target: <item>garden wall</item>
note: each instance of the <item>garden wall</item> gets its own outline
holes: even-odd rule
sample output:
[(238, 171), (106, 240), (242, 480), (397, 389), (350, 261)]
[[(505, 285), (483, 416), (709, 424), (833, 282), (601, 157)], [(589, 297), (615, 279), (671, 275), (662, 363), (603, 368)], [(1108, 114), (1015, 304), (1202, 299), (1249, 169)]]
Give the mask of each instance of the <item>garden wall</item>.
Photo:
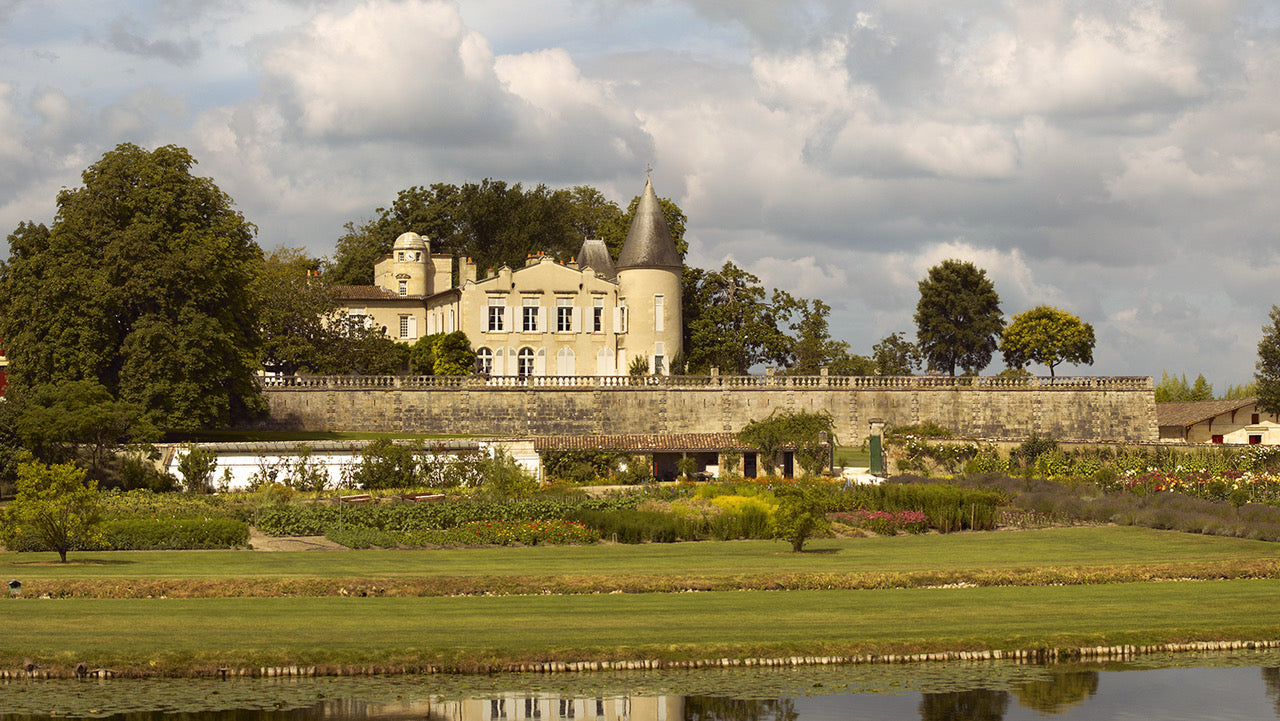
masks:
[(461, 377), (274, 377), (263, 380), (274, 426), (319, 431), (364, 431), (521, 436), (593, 434), (736, 432), (749, 422), (781, 410), (831, 413), (840, 444), (859, 445), (867, 435), (873, 417), (894, 425), (935, 422), (968, 437), (1023, 438), (1035, 432), (1062, 440), (1099, 441), (1154, 441), (1158, 439), (1153, 383), (1150, 377), (1007, 378), (778, 376), (754, 376), (465, 378)]

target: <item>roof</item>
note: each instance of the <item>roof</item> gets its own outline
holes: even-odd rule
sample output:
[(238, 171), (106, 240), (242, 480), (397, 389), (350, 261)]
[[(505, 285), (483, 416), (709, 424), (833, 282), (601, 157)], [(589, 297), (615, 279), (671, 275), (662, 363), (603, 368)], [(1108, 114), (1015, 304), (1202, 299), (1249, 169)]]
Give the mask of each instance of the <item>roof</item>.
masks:
[(1174, 426), (1187, 427), (1242, 408), (1256, 404), (1256, 397), (1241, 399), (1198, 401), (1168, 402), (1156, 404), (1157, 426)]
[(733, 433), (684, 433), (672, 434), (580, 435), (546, 436), (534, 438), (535, 450), (602, 450), (644, 452), (719, 451), (728, 450), (750, 451), (755, 449), (751, 446), (742, 444)]
[(381, 287), (372, 285), (336, 285), (332, 287), (340, 300), (371, 300), (399, 299), (403, 297)]
[(680, 269), (683, 265), (651, 182), (647, 178), (645, 187), (639, 202), (616, 266), (618, 270), (633, 268), (671, 268)]
[(577, 259), (579, 267), (584, 269), (589, 267), (593, 269), (597, 276), (608, 278), (616, 277), (616, 269), (604, 241), (600, 239), (586, 239)]

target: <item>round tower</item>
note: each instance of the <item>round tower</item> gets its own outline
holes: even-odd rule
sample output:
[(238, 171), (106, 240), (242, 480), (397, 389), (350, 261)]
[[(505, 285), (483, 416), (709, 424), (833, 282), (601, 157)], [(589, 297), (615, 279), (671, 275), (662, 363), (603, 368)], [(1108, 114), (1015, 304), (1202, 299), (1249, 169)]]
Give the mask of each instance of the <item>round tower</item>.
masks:
[(378, 263), (378, 276), (375, 280), (375, 284), (401, 296), (425, 296), (430, 294), (428, 268), (430, 264), (430, 254), (428, 244), (422, 236), (413, 232), (407, 232), (400, 235), (394, 242), (390, 258)]
[[(641, 356), (648, 358), (651, 372), (669, 374), (671, 359), (682, 352), (683, 327), (682, 310), (682, 263), (651, 182), (647, 181), (616, 265), (620, 302), (627, 307), (627, 332), (621, 336), (619, 347), (626, 350), (626, 364)], [(620, 367), (619, 372), (626, 373), (628, 368)]]

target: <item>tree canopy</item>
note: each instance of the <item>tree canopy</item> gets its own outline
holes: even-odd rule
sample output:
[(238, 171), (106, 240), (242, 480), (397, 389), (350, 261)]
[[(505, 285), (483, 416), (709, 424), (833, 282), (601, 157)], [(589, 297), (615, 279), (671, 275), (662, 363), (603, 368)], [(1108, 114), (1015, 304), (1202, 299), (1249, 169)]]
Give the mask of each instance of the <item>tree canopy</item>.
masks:
[(1188, 384), (1185, 373), (1181, 376), (1172, 376), (1166, 371), (1162, 371), (1162, 377), (1160, 382), (1156, 384), (1154, 396), (1157, 403), (1213, 400), (1215, 398), (1212, 384), (1208, 382), (1202, 374), (1198, 375), (1193, 385)]
[(1039, 306), (1015, 315), (1001, 337), (1000, 348), (1006, 365), (1011, 368), (1023, 368), (1031, 362), (1039, 363), (1049, 368), (1051, 377), (1055, 375), (1055, 367), (1063, 362), (1089, 365), (1093, 364), (1092, 351), (1096, 342), (1092, 326), (1071, 313), (1049, 306)]
[(1263, 335), (1258, 344), (1258, 360), (1256, 364), (1255, 382), (1259, 410), (1265, 413), (1280, 413), (1280, 306), (1273, 305), (1270, 314), (1270, 324), (1263, 327)]
[[(542, 184), (531, 188), (488, 178), (481, 182), (458, 185), (437, 183), (428, 187), (416, 186), (401, 191), (389, 208), (378, 208), (376, 219), (361, 224), (347, 223), (345, 235), (338, 240), (328, 280), (336, 285), (367, 285), (372, 281), (374, 262), (391, 251), (395, 238), (407, 231), (419, 232), (430, 241), (432, 251), (470, 257), (482, 270), (501, 266), (520, 267), (530, 253), (544, 252), (564, 262), (577, 255), (586, 237), (602, 237), (616, 259), (640, 198), (633, 199), (626, 213), (590, 185), (554, 190)], [(674, 201), (658, 199), (682, 258), (687, 247), (683, 237), (686, 218)]]
[(4, 533), (6, 543), (10, 548), (43, 547), (58, 551), (61, 563), (67, 561), (67, 552), (93, 538), (102, 517), (99, 492), (94, 481), (86, 479), (86, 472), (72, 464), (57, 464), (50, 466), (34, 462), (19, 465), (16, 496), (6, 509)]
[(9, 238), (10, 256), (0, 269), (0, 337), (5, 338), (12, 380), (18, 385), (32, 387), (64, 380), (96, 380), (120, 399), (143, 407), (154, 424), (169, 431), (219, 427), (264, 412), (265, 404), (255, 380), (260, 339), (251, 282), (262, 265), (262, 252), (253, 239), (256, 229), (234, 210), (231, 199), (208, 178), (195, 177), (190, 172), (196, 161), (182, 148), (167, 145), (150, 152), (126, 142), (108, 153), (82, 173), (83, 186), (58, 193), (56, 218), (51, 228), (24, 222)]
[(874, 374), (882, 376), (910, 376), (920, 369), (922, 359), (918, 347), (899, 333), (895, 332), (884, 338), (873, 347)]
[(917, 326), (918, 346), (930, 369), (954, 375), (957, 366), (967, 373), (978, 373), (989, 364), (1004, 326), (999, 305), (999, 297), (985, 271), (970, 262), (951, 259), (930, 268), (926, 277), (919, 282), (920, 297), (914, 319)]
[(718, 272), (685, 267), (682, 309), (685, 314), (685, 351), (690, 372), (706, 372), (713, 366), (728, 374), (745, 374), (752, 366), (762, 362), (786, 365), (790, 357), (793, 341), (782, 329), (797, 303), (790, 295), (775, 289), (770, 296), (760, 284), (759, 278), (727, 261)]

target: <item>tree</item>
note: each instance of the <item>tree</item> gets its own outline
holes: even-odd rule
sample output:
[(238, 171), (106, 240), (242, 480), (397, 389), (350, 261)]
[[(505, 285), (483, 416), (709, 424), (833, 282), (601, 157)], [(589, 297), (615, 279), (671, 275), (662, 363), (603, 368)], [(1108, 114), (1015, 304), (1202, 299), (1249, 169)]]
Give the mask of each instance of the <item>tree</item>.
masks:
[(1258, 345), (1259, 359), (1256, 363), (1255, 379), (1259, 411), (1266, 413), (1280, 413), (1280, 306), (1273, 305), (1270, 314), (1270, 325), (1263, 327), (1263, 335)]
[(57, 551), (61, 562), (65, 563), (68, 551), (84, 545), (91, 540), (101, 520), (100, 495), (95, 482), (86, 478), (85, 471), (72, 464), (56, 464), (51, 466), (29, 461), (19, 466), (16, 497), (6, 510), (6, 544), (10, 547), (23, 548), (33, 544)]
[(834, 375), (841, 376), (872, 376), (877, 374), (876, 364), (872, 359), (865, 356), (844, 352), (831, 360), (829, 367), (829, 372)]
[(784, 365), (789, 357), (792, 341), (780, 328), (786, 321), (797, 304), (787, 293), (775, 289), (770, 297), (759, 283), (759, 278), (727, 261), (720, 271), (713, 272), (697, 270), (685, 276), (695, 284), (684, 288), (684, 309), (696, 308), (692, 317), (685, 315), (685, 349), (690, 369), (696, 372), (705, 372), (714, 365), (726, 373), (745, 374), (757, 363), (767, 362)]
[(1159, 403), (1171, 402), (1201, 401), (1214, 399), (1213, 389), (1202, 374), (1198, 375), (1193, 387), (1188, 384), (1185, 374), (1181, 376), (1170, 376), (1166, 371), (1162, 371), (1162, 378), (1155, 388), (1155, 401)]
[(114, 451), (130, 442), (150, 442), (160, 437), (157, 431), (146, 419), (143, 409), (134, 404), (113, 399), (108, 390), (93, 380), (60, 381), (30, 390), (24, 401), (15, 424), (16, 434), (40, 461), (50, 464), (75, 462), (80, 451), (87, 455), (86, 468), (89, 478), (95, 481), (105, 480), (105, 470)]
[(795, 302), (794, 313), (799, 316), (791, 325), (793, 336), (791, 345), (788, 372), (797, 375), (817, 375), (822, 367), (826, 367), (830, 370), (831, 365), (837, 361), (848, 357), (848, 342), (832, 340), (829, 331), (828, 317), (831, 308), (821, 300), (807, 301), (801, 298)]
[(337, 342), (345, 319), (339, 318), (337, 312), (337, 293), (327, 279), (320, 276), (321, 261), (308, 256), (303, 249), (280, 246), (266, 255), (262, 270), (254, 281), (253, 290), (258, 298), (259, 325), (262, 336), (261, 363), (269, 371), (289, 375), (304, 371), (318, 372), (327, 351)]
[(184, 455), (179, 459), (178, 470), (182, 475), (186, 491), (193, 493), (210, 493), (213, 489), (213, 475), (217, 468), (217, 453), (212, 448), (201, 447), (193, 443), (186, 446)]
[(778, 506), (774, 513), (774, 537), (789, 542), (796, 553), (800, 553), (808, 539), (814, 535), (826, 532), (831, 524), (826, 517), (827, 498), (811, 483), (803, 483), (798, 485), (779, 488), (775, 492), (778, 502)]
[(455, 331), (450, 333), (441, 333), (423, 337), (411, 346), (409, 352), (409, 367), (411, 373), (419, 375), (467, 375), (475, 370), (475, 352), (471, 349), (469, 340), (463, 331)]
[(910, 376), (920, 369), (922, 359), (917, 346), (895, 331), (884, 338), (873, 347), (874, 374), (881, 376)]
[(917, 326), (917, 342), (930, 370), (941, 371), (953, 376), (958, 366), (968, 373), (977, 373), (989, 364), (1004, 326), (999, 305), (999, 297), (985, 271), (966, 261), (947, 260), (929, 269), (927, 276), (919, 282), (920, 297), (914, 319)]
[[(792, 448), (797, 461), (807, 473), (818, 473), (829, 461), (831, 444), (835, 443), (832, 416), (824, 412), (815, 413), (793, 412), (774, 413), (764, 419), (750, 422), (737, 433), (737, 440), (759, 450), (761, 461), (769, 475), (773, 475), (776, 465), (778, 453), (785, 448)], [(822, 441), (825, 433), (826, 442)]]
[(10, 237), (10, 256), (0, 271), (0, 337), (4, 337), (14, 384), (31, 387), (64, 380), (97, 380), (119, 399), (140, 405), (154, 424), (169, 431), (215, 427), (259, 415), (267, 410), (256, 379), (260, 338), (251, 284), (263, 261), (253, 237), (256, 229), (234, 210), (231, 199), (209, 179), (190, 175), (195, 161), (185, 149), (168, 145), (151, 151), (124, 143), (90, 166), (82, 175), (84, 186), (59, 192), (57, 216), (51, 228), (23, 223)]
[(1091, 365), (1093, 361), (1092, 353), (1095, 343), (1093, 327), (1074, 315), (1050, 306), (1039, 306), (1014, 316), (1002, 335), (1000, 346), (1006, 365), (1011, 368), (1022, 368), (1032, 362), (1042, 364), (1049, 368), (1051, 377), (1055, 375), (1055, 367), (1063, 362)]

